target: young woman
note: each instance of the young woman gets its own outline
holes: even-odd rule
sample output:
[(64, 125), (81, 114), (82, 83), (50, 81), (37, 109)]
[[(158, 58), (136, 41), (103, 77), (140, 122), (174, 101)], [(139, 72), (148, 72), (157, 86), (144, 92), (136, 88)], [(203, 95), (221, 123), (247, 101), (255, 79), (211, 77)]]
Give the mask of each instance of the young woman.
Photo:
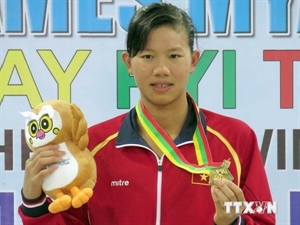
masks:
[(97, 183), (94, 189), (94, 194), (88, 203), (78, 209), (71, 208), (61, 213), (53, 214), (49, 213), (47, 208), (50, 201), (42, 191), (41, 186), (44, 177), (53, 172), (55, 168), (42, 169), (46, 165), (62, 160), (63, 154), (56, 146), (46, 146), (36, 151), (26, 164), (24, 183), (22, 193), (24, 202), (19, 209), (19, 213), (25, 225), (36, 224), (101, 224), (126, 225), (131, 224), (152, 225), (156, 224), (169, 225), (181, 224), (198, 225), (260, 224), (269, 225), (275, 224), (275, 216), (268, 214), (242, 214), (243, 203), (238, 213), (233, 206), (229, 211), (224, 202), (272, 201), (267, 179), (254, 132), (244, 122), (217, 114), (197, 107), (186, 91), (189, 75), (193, 73), (200, 57), (200, 52), (194, 49), (195, 29), (189, 16), (182, 10), (170, 4), (164, 3), (154, 3), (138, 10), (130, 23), (127, 39), (127, 50), (122, 56), (129, 73), (133, 75), (140, 92), (140, 99), (135, 108), (124, 114), (93, 126), (89, 130), (89, 148), (94, 155), (97, 165)]

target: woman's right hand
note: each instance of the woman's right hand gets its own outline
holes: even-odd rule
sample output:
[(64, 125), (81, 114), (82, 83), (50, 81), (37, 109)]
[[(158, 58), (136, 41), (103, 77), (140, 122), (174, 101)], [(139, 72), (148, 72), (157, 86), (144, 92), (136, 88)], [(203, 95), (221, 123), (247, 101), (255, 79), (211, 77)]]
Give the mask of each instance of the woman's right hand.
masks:
[(26, 161), (25, 168), (25, 172), (23, 186), (23, 194), (26, 199), (34, 199), (39, 197), (42, 193), (42, 182), (44, 178), (48, 175), (52, 173), (57, 169), (58, 165), (56, 163), (52, 166), (46, 168), (45, 166), (51, 164), (62, 161), (66, 152), (58, 150), (59, 146), (57, 145), (48, 145), (37, 149), (30, 158)]

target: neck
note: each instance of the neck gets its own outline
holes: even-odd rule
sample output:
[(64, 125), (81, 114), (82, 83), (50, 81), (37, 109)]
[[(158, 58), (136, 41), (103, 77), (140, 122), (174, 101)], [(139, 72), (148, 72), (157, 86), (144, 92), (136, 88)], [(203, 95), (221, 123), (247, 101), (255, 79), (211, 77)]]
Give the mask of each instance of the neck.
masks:
[(185, 97), (185, 101), (180, 104), (173, 106), (175, 105), (169, 106), (153, 106), (145, 105), (145, 106), (147, 110), (150, 114), (160, 126), (173, 140), (178, 136), (186, 120), (186, 119), (188, 112), (188, 104), (186, 99)]

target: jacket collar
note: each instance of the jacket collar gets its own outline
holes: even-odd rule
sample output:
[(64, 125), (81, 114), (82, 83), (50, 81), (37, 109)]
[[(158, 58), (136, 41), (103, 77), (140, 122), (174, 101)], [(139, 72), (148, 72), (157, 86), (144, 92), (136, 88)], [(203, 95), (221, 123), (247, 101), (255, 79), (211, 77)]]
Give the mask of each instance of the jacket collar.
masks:
[[(116, 146), (135, 145), (141, 145), (149, 147), (140, 135), (138, 130), (137, 119), (137, 114), (134, 107), (132, 108), (125, 117), (121, 125), (117, 138), (116, 142)], [(174, 141), (177, 146), (187, 142), (192, 142), (193, 135), (196, 127), (197, 122), (196, 116), (191, 101), (188, 97), (188, 115), (182, 129), (179, 134)], [(202, 111), (199, 109), (202, 126), (203, 126), (206, 133), (206, 123), (205, 118)]]

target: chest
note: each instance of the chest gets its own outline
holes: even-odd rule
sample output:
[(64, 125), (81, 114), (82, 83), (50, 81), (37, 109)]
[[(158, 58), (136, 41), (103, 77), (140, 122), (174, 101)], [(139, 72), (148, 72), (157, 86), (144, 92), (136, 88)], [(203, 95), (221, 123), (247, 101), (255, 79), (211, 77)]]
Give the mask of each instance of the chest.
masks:
[(162, 157), (163, 153), (163, 152), (158, 146), (151, 138), (148, 134), (144, 133), (141, 135), (142, 137), (156, 155), (160, 158)]

